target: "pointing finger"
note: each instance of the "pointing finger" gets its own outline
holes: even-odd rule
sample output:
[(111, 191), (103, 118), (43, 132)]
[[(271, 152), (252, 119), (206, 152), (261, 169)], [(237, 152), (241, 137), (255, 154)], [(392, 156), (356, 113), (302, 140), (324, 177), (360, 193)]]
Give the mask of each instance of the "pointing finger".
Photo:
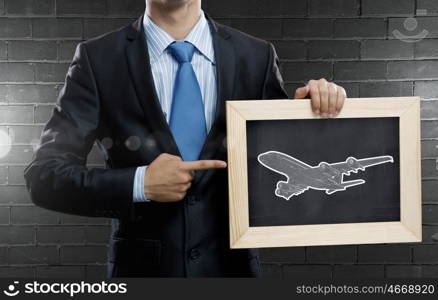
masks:
[(220, 169), (225, 168), (227, 167), (227, 163), (223, 161), (217, 160), (201, 160), (197, 161), (183, 162), (181, 163), (181, 167), (183, 170), (190, 171), (202, 170), (215, 169)]

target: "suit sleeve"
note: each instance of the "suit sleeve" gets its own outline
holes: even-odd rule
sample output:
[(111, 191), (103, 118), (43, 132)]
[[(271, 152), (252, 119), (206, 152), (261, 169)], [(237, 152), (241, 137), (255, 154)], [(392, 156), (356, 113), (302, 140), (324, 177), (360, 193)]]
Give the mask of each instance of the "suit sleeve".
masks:
[(81, 43), (77, 48), (76, 52), (67, 74), (64, 87), (61, 91), (51, 117), (45, 127), (41, 136), (40, 146), (34, 154), (32, 162), (27, 166), (24, 172), (27, 187), (30, 193), (32, 201), (37, 205), (48, 209), (66, 213), (92, 217), (129, 218), (133, 217), (133, 186), (136, 167), (115, 169), (87, 169), (86, 164), (87, 156), (95, 141), (100, 119), (100, 107), (98, 90), (86, 49), (86, 45)]
[(265, 78), (263, 86), (263, 99), (285, 99), (289, 98), (284, 88), (284, 83), (279, 68), (279, 60), (274, 47), (271, 43), (268, 43), (268, 48), (269, 53), (268, 62), (266, 69)]

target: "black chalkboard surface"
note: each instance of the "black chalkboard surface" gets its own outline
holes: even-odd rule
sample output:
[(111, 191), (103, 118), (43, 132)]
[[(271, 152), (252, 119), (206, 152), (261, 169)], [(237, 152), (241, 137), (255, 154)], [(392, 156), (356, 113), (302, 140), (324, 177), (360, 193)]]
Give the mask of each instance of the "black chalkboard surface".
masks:
[[(264, 226), (375, 222), (400, 221), (399, 132), (399, 117), (385, 117), (380, 118), (311, 119), (277, 120), (264, 120), (246, 121), (247, 147), (249, 222), (249, 227)], [(287, 177), (267, 167), (260, 162), (259, 155), (271, 151), (280, 152), (313, 167), (323, 162), (322, 167), (327, 167), (325, 174), (335, 175), (340, 172), (328, 165), (335, 163), (350, 162), (354, 165), (353, 157), (358, 160), (391, 155), (394, 161), (375, 165), (343, 177), (343, 181), (364, 179), (365, 183), (351, 186), (341, 191), (310, 189), (304, 189), (307, 180), (300, 180), (306, 176), (299, 172), (293, 187), (284, 187), (295, 189), (296, 194), (287, 199), (275, 194), (278, 181), (287, 181)], [(289, 162), (285, 160), (281, 165), (286, 166)], [(296, 172), (296, 168), (290, 168), (291, 173)]]

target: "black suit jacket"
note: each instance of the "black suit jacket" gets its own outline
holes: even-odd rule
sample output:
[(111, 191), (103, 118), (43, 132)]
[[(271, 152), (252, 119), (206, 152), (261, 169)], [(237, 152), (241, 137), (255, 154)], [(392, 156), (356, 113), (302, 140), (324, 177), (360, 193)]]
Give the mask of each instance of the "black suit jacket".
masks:
[[(257, 276), (259, 272), (258, 256), (254, 250), (230, 250), (228, 232), (228, 195), (227, 170), (211, 170), (197, 172), (192, 186), (183, 201), (176, 203), (133, 203), (133, 182), (137, 166), (148, 165), (161, 153), (180, 154), (163, 114), (155, 91), (141, 17), (134, 23), (117, 31), (79, 44), (67, 75), (66, 80), (50, 119), (46, 125), (41, 138), (41, 144), (29, 166), (25, 170), (25, 177), (33, 202), (37, 205), (56, 211), (86, 216), (112, 218), (112, 231), (109, 248), (108, 265), (109, 276), (230, 276)], [(287, 98), (278, 66), (278, 60), (273, 45), (217, 23), (208, 18), (213, 37), (217, 72), (217, 108), (213, 124), (199, 158), (227, 160), (225, 140), (226, 134), (225, 101), (231, 99), (278, 99)], [(107, 169), (86, 169), (86, 158), (95, 141), (101, 146), (106, 160)], [(134, 151), (125, 142), (129, 139), (140, 142), (139, 149)]]

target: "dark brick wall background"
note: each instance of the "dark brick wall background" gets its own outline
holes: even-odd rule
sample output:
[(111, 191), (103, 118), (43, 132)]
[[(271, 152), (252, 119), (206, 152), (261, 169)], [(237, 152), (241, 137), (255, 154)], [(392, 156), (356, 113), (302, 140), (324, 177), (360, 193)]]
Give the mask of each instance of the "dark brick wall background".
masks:
[[(204, 9), (219, 21), (275, 43), (280, 58), (283, 75), (290, 93), (308, 79), (324, 77), (345, 86), (350, 97), (399, 96), (422, 96), (422, 165), (423, 187), (423, 244), (364, 245), (262, 249), (262, 258), (265, 276), (274, 277), (350, 278), (355, 277), (438, 277), (438, 33), (438, 2), (434, 0), (223, 0), (204, 0)], [(127, 24), (144, 11), (144, 0), (0, 0), (0, 130), (10, 135), (13, 145), (8, 155), (0, 159), (0, 277), (78, 277), (97, 278), (105, 276), (105, 262), (108, 233), (108, 220), (77, 217), (52, 212), (33, 206), (24, 187), (23, 170), (30, 160), (43, 126), (50, 114), (77, 43)], [(416, 42), (396, 39), (395, 29), (409, 38), (427, 30), (427, 37)], [(90, 155), (89, 167), (102, 167), (102, 159), (95, 149)]]

